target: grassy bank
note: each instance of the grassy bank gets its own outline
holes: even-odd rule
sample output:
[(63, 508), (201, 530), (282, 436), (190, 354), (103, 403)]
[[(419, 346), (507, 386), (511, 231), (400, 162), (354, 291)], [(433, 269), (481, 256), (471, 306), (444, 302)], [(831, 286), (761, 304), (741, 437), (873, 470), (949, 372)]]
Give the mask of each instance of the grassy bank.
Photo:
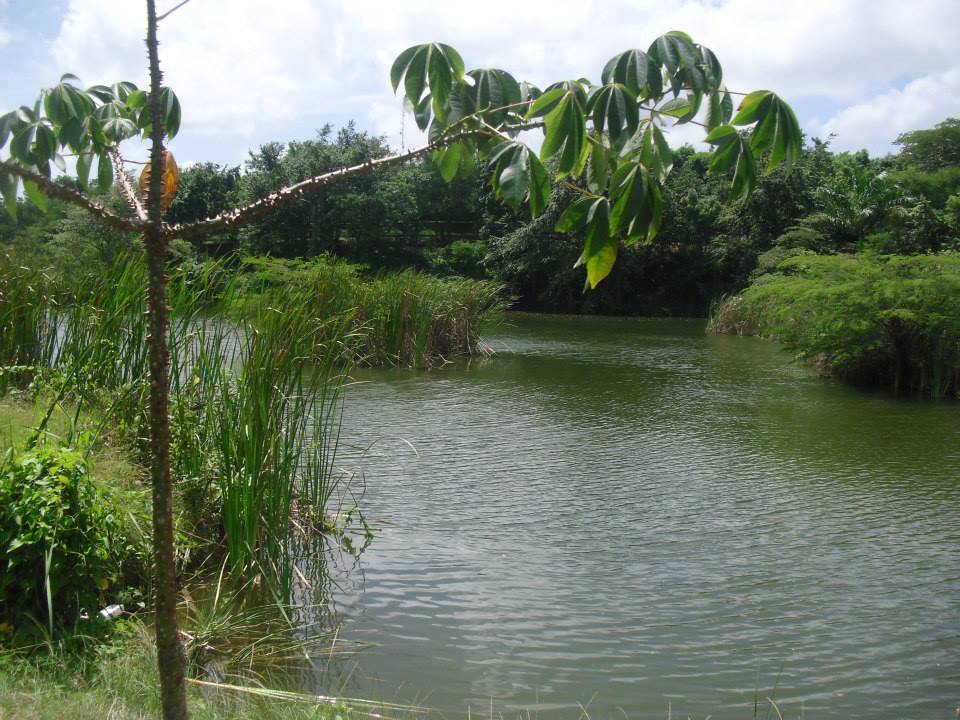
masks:
[(809, 361), (826, 373), (851, 382), (935, 397), (960, 397), (960, 318), (955, 309), (960, 303), (960, 253), (915, 256), (819, 255), (804, 253), (781, 262), (770, 272), (759, 276), (745, 291), (716, 305), (709, 327), (716, 332), (752, 334), (776, 338), (803, 360)]
[[(83, 654), (56, 652), (30, 658), (21, 653), (0, 650), (0, 718), (15, 720), (104, 720), (140, 720), (159, 716), (159, 685), (151, 632), (137, 620), (121, 620), (96, 645)], [(325, 701), (270, 692), (249, 684), (246, 691), (194, 683), (188, 683), (188, 707), (194, 720), (231, 720), (236, 719), (291, 720), (328, 718), (332, 720), (366, 716), (368, 712), (354, 712), (346, 703), (334, 700)]]

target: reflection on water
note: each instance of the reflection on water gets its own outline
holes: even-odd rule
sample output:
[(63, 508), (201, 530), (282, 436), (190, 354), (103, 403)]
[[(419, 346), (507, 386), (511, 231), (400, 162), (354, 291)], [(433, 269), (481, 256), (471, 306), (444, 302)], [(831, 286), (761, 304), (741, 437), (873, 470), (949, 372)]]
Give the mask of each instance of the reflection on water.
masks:
[(691, 716), (752, 717), (754, 698), (771, 695), (791, 717), (947, 718), (960, 702), (960, 528), (960, 408), (956, 404), (911, 402), (854, 390), (814, 377), (769, 342), (704, 334), (702, 322), (516, 316), (488, 337), (496, 357), (433, 372), (369, 371), (347, 392), (339, 461), (366, 478), (365, 515), (383, 528), (337, 595), (346, 640), (377, 643), (360, 655), (354, 681), (360, 691), (388, 700), (418, 701), (450, 712), (533, 709), (541, 717), (579, 715), (578, 703), (588, 705), (591, 718)]

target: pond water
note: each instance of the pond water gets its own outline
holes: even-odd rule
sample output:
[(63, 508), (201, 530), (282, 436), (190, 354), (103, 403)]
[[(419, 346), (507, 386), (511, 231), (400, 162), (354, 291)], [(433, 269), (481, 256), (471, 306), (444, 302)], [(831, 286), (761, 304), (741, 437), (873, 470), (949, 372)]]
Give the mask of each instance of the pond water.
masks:
[(379, 531), (336, 597), (345, 639), (375, 644), (356, 658), (350, 681), (353, 694), (430, 706), (450, 716), (493, 713), (576, 719), (584, 706), (590, 718), (749, 717), (776, 717), (765, 698), (772, 697), (789, 718), (953, 718), (960, 692), (960, 405), (906, 401), (850, 388), (812, 375), (771, 342), (705, 334), (703, 321), (573, 318), (512, 315), (486, 337), (496, 356), (432, 371), (364, 371), (347, 391), (338, 463), (366, 478), (362, 508)]

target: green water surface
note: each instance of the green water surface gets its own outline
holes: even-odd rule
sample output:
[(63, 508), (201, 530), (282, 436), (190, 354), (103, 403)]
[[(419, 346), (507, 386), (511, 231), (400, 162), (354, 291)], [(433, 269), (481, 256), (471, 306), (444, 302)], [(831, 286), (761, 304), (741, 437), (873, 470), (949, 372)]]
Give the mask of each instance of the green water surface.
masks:
[(735, 718), (768, 717), (767, 695), (791, 718), (952, 718), (960, 699), (960, 410), (956, 403), (910, 401), (858, 390), (814, 376), (771, 342), (706, 334), (701, 321), (514, 316), (485, 337), (497, 355), (429, 372), (368, 370), (346, 393), (339, 464), (365, 478), (364, 511), (381, 529), (337, 598), (344, 638), (376, 644), (360, 655), (350, 681), (356, 694), (429, 705), (449, 715), (530, 710), (532, 717), (579, 718), (583, 704), (592, 718)]

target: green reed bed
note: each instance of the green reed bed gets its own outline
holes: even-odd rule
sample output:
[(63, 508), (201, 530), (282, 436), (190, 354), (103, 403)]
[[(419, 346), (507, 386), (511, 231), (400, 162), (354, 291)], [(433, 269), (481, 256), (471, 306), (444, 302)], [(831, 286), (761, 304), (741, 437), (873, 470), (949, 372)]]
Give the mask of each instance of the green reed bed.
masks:
[(48, 310), (53, 302), (50, 279), (43, 272), (19, 263), (17, 259), (9, 254), (0, 254), (0, 394), (5, 393), (10, 382), (22, 377), (44, 353), (43, 343), (50, 335), (50, 321)]
[[(344, 321), (316, 318), (300, 292), (287, 292), (288, 309), (259, 305), (248, 310), (237, 294), (236, 280), (218, 264), (173, 271), (169, 288), (170, 322), (172, 464), (181, 506), (181, 531), (190, 539), (192, 565), (216, 562), (224, 555), (236, 581), (256, 581), (287, 602), (298, 571), (286, 546), (291, 532), (321, 531), (326, 525), (326, 507), (337, 483), (333, 471), (340, 386), (349, 369), (349, 353), (343, 352)], [(36, 283), (37, 274), (10, 263), (0, 267), (0, 285), (4, 291), (4, 318), (18, 335), (4, 333), (3, 364), (30, 362), (36, 389), (52, 395), (49, 412), (40, 422), (31, 442), (38, 443), (55, 408), (69, 402), (78, 418), (84, 406), (96, 406), (103, 419), (100, 430), (125, 435), (136, 449), (143, 443), (147, 392), (146, 319), (144, 305), (145, 270), (134, 257), (87, 278), (55, 277), (47, 287)], [(219, 311), (225, 304), (243, 308), (240, 320), (227, 320)]]
[[(240, 280), (248, 296), (259, 298), (261, 304), (286, 308), (297, 302), (307, 303), (301, 311), (323, 317), (344, 317), (349, 333), (343, 347), (360, 364), (375, 366), (391, 365), (425, 367), (442, 364), (453, 357), (475, 355), (484, 351), (478, 334), (484, 325), (494, 321), (507, 306), (502, 287), (494, 282), (455, 278), (439, 278), (409, 270), (370, 277), (363, 277), (360, 267), (329, 257), (321, 257), (308, 261), (294, 261), (250, 256), (242, 260)], [(293, 287), (305, 292), (295, 298), (287, 297)]]
[(800, 358), (811, 361), (827, 373), (852, 382), (880, 386), (935, 397), (960, 397), (960, 315), (955, 311), (960, 301), (960, 253), (908, 256), (833, 255), (821, 256), (809, 253), (783, 260), (772, 273), (761, 275), (741, 295), (723, 300), (714, 310), (710, 328), (716, 331), (776, 337)]

